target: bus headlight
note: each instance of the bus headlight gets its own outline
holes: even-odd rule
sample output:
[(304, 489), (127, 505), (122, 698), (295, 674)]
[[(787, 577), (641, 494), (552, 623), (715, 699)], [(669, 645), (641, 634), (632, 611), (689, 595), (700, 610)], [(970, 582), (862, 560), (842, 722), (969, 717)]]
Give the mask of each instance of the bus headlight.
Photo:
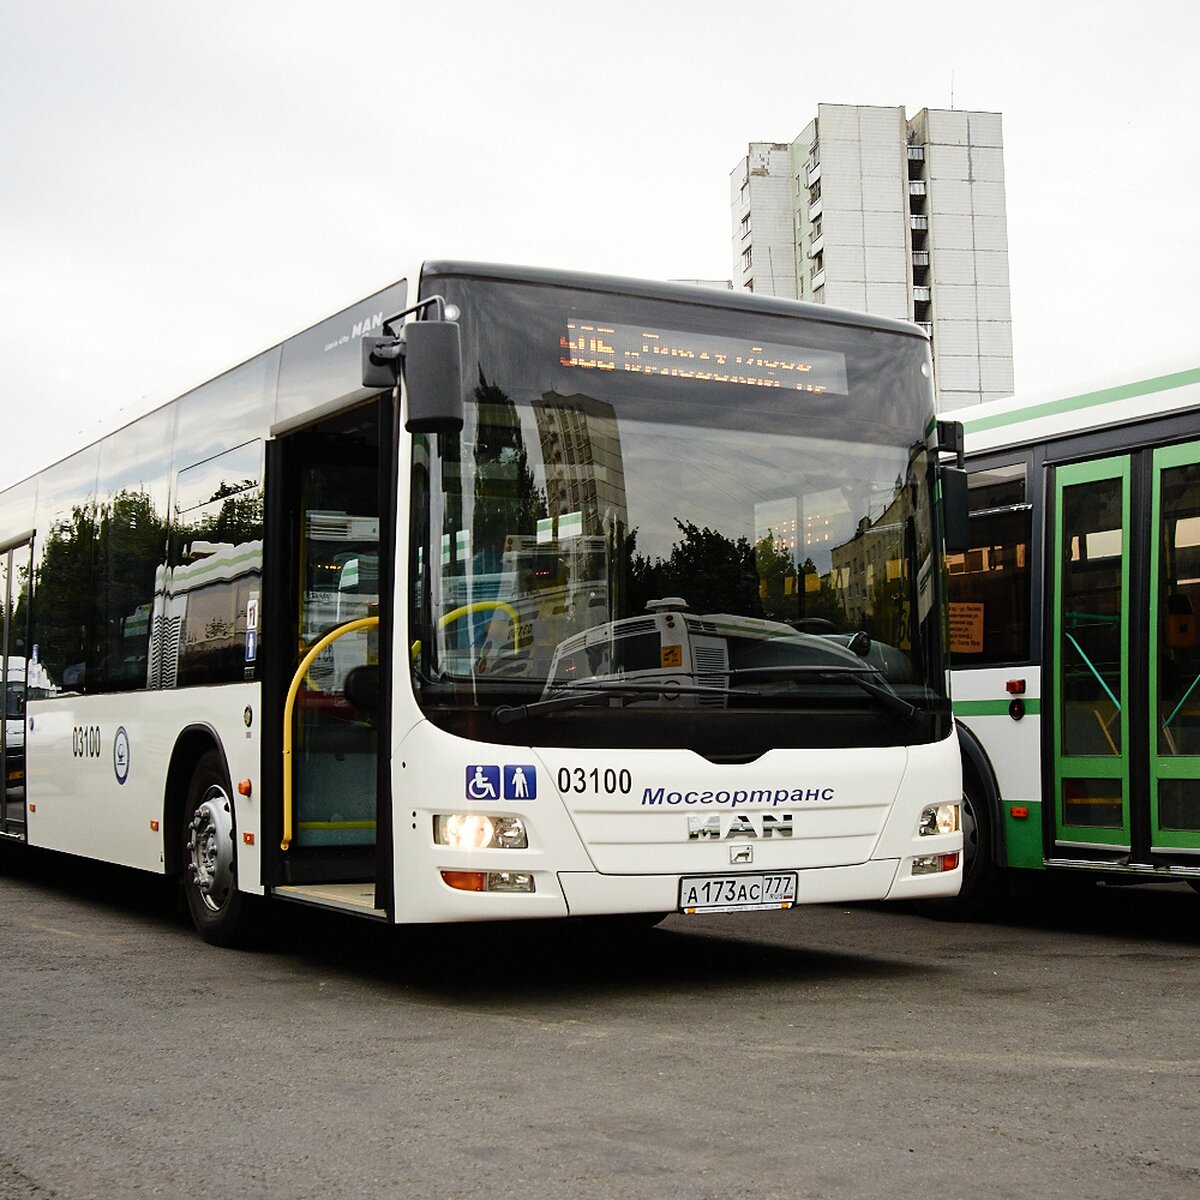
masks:
[(458, 849), (474, 850), (497, 848), (525, 849), (528, 845), (527, 834), (523, 821), (518, 817), (490, 816), (474, 813), (452, 813), (434, 816), (434, 840), (438, 844)]
[(960, 828), (959, 821), (959, 804), (944, 804), (925, 808), (921, 815), (919, 826), (919, 832), (921, 836), (930, 836), (956, 832)]

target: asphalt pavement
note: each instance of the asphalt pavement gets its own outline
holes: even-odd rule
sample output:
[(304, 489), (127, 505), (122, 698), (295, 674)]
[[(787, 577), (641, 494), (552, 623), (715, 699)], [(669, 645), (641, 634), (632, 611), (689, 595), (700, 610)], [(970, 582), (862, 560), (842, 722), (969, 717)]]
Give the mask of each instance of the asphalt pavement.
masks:
[(0, 847), (0, 1198), (26, 1200), (140, 1197), (337, 1198), (348, 1197), (575, 1198), (1021, 1197), (1186, 1197), (1200, 1186), (1200, 901), (1187, 887), (1036, 889), (992, 924), (954, 924), (882, 905), (804, 907), (788, 912), (669, 919), (650, 931), (579, 924), (402, 930), (281, 905), (253, 952), (213, 949), (196, 938), (160, 879), (78, 860)]

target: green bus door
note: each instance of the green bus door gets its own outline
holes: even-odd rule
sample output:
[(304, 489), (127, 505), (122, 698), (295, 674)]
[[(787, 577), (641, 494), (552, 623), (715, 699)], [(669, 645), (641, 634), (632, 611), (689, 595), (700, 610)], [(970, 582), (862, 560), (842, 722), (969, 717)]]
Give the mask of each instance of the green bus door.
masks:
[(1056, 717), (1053, 727), (1054, 830), (1058, 853), (1070, 855), (1091, 848), (1130, 848), (1129, 701), (1129, 575), (1125, 564), (1130, 532), (1130, 458), (1125, 456), (1057, 468), (1055, 493), (1053, 670)]
[(1051, 629), (1053, 697), (1053, 856), (1138, 865), (1200, 865), (1200, 645), (1194, 613), (1200, 608), (1200, 442), (1059, 467), (1055, 475), (1053, 603)]
[(1197, 634), (1196, 614), (1200, 609), (1200, 442), (1158, 449), (1153, 456), (1153, 481), (1150, 529), (1157, 531), (1151, 549), (1151, 616), (1148, 642), (1150, 675), (1150, 830), (1153, 853), (1165, 855), (1200, 855), (1200, 638)]

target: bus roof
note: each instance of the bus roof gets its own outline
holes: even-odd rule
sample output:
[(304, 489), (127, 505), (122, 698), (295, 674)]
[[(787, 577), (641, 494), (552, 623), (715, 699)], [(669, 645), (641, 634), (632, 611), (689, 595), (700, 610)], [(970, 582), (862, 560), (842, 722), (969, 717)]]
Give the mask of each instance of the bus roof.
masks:
[(1050, 392), (1012, 397), (941, 414), (942, 418), (962, 421), (968, 453), (1043, 442), (1089, 430), (1122, 425), (1154, 416), (1200, 408), (1200, 366), (1193, 364), (1169, 369), (1141, 373), (1134, 378), (1106, 383), (1066, 395)]
[(759, 293), (684, 282), (669, 282), (547, 268), (524, 267), (478, 262), (431, 260), (423, 263), (422, 276), (455, 276), (621, 294), (747, 312), (787, 316), (830, 324), (876, 329), (928, 340), (928, 336), (920, 326), (908, 321)]

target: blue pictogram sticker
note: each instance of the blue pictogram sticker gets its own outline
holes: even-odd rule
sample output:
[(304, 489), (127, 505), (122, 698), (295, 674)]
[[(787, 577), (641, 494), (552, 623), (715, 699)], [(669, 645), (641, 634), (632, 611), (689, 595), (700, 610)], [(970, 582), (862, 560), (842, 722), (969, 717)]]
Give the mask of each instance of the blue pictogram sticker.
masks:
[(537, 780), (536, 767), (532, 765), (506, 765), (503, 769), (503, 795), (505, 800), (532, 800), (537, 798)]
[(499, 765), (469, 765), (466, 769), (466, 799), (473, 801), (499, 800), (500, 796), (501, 771)]

